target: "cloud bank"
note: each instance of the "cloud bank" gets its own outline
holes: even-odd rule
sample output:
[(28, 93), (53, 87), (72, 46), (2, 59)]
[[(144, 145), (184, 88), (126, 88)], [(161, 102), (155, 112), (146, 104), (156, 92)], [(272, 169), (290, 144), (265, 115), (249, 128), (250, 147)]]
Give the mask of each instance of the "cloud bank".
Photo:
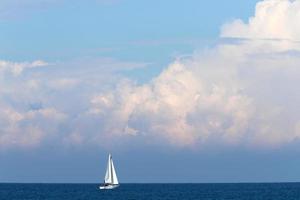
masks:
[(176, 147), (198, 147), (214, 145), (221, 145), (271, 148), (298, 142), (300, 137), (300, 91), (297, 87), (300, 75), (300, 48), (298, 40), (299, 34), (300, 0), (264, 0), (257, 4), (255, 15), (246, 23), (238, 19), (223, 26), (219, 37), (238, 38), (224, 41), (212, 48), (196, 52), (191, 56), (177, 59), (163, 70), (159, 76), (153, 78), (150, 82), (141, 85), (121, 75), (119, 70), (129, 70), (145, 66), (145, 64), (117, 62), (113, 60), (102, 59), (91, 62), (85, 60), (75, 63), (63, 64), (54, 71), (41, 61), (21, 63), (0, 62), (1, 84), (0, 92), (1, 96), (0, 105), (6, 111), (0, 117), (1, 124), (0, 145), (5, 147), (20, 146), (33, 146), (56, 141), (63, 145), (96, 145), (107, 146), (118, 143), (129, 143), (134, 140), (141, 143), (169, 145)]
[[(60, 145), (73, 144), (74, 136), (72, 136), (77, 126), (73, 125), (81, 114), (86, 112), (89, 108), (89, 100), (96, 91), (101, 91), (108, 87), (112, 87), (120, 78), (119, 73), (128, 70), (145, 67), (147, 63), (140, 63), (120, 61), (109, 58), (99, 58), (95, 59), (89, 58), (85, 58), (67, 62), (50, 63), (40, 60), (25, 62), (16, 62), (0, 60), (0, 122), (1, 126), (0, 131), (0, 150), (11, 148), (28, 147), (38, 147), (45, 144)], [(85, 130), (80, 133), (85, 135)]]
[(141, 135), (154, 141), (163, 139), (167, 143), (178, 146), (198, 146), (218, 143), (228, 145), (238, 145), (274, 147), (299, 141), (299, 133), (300, 116), (296, 110), (300, 107), (299, 99), (300, 93), (297, 89), (297, 80), (300, 74), (299, 43), (295, 40), (298, 40), (300, 27), (297, 20), (300, 16), (300, 1), (279, 0), (265, 0), (257, 4), (255, 16), (250, 18), (247, 24), (238, 19), (222, 27), (221, 37), (242, 38), (247, 40), (237, 40), (217, 45), (214, 49), (196, 53), (189, 58), (179, 59), (172, 64), (150, 83), (141, 86), (130, 83), (123, 83), (113, 91), (96, 96), (91, 102), (92, 106), (91, 113), (106, 118), (102, 134), (113, 135)]

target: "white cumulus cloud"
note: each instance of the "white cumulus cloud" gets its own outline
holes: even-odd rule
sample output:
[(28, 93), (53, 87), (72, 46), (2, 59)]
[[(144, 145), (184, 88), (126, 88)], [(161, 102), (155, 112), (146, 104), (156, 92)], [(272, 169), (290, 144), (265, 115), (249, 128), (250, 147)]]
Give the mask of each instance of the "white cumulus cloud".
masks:
[(298, 42), (300, 26), (299, 21), (300, 1), (278, 0), (266, 0), (258, 3), (255, 16), (250, 18), (247, 24), (240, 20), (236, 20), (224, 26), (221, 33), (221, 37), (234, 37), (250, 39), (220, 44), (213, 48), (193, 55), (189, 58), (179, 59), (169, 66), (157, 77), (147, 84), (137, 85), (131, 82), (121, 82), (113, 91), (103, 92), (91, 99), (90, 115), (97, 115), (102, 123), (101, 133), (112, 137), (130, 135), (146, 137), (146, 141), (161, 142), (161, 140), (176, 146), (191, 146), (215, 144), (274, 147), (299, 141), (300, 134), (299, 129), (300, 114), (296, 111), (300, 106), (300, 93), (297, 87), (300, 74), (299, 42)]
[[(89, 97), (94, 95), (95, 91), (100, 91), (106, 87), (110, 87), (122, 75), (118, 74), (127, 70), (146, 67), (147, 63), (141, 63), (125, 61), (121, 61), (109, 58), (84, 58), (73, 61), (52, 63), (51, 65), (44, 61), (39, 60), (33, 61), (16, 62), (4, 60), (0, 60), (0, 109), (2, 112), (0, 114), (0, 150), (21, 147), (38, 147), (44, 144), (54, 143), (58, 145), (73, 143), (78, 143), (85, 133), (85, 131), (76, 134), (76, 129), (85, 122), (77, 121), (77, 117), (80, 116), (88, 110)], [(92, 134), (88, 137), (92, 138)]]
[(265, 1), (258, 2), (256, 6), (255, 16), (251, 17), (247, 23), (243, 22), (242, 20), (238, 19), (230, 23), (223, 26), (221, 36), (226, 37), (246, 38), (257, 39), (283, 39), (289, 40), (300, 41), (300, 25), (299, 27), (300, 15), (299, 11), (300, 9), (300, 0), (263, 0)]
[[(10, 148), (15, 147), (15, 148), (22, 147), (34, 147), (39, 145), (45, 140), (51, 138), (57, 131), (58, 126), (66, 119), (66, 115), (53, 108), (49, 108), (36, 110), (24, 111), (18, 111), (5, 105), (6, 108), (1, 112), (0, 117), (0, 122), (1, 126), (0, 131), (0, 150), (10, 147)], [(3, 105), (0, 106), (3, 108)]]

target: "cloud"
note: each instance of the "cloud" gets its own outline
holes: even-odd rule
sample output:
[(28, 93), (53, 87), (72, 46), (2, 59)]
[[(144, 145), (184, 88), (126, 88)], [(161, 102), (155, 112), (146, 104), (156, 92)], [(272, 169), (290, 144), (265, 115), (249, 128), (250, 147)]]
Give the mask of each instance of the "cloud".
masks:
[(15, 62), (0, 60), (0, 72), (8, 72), (14, 75), (14, 76), (18, 76), (19, 75), (26, 69), (41, 67), (46, 66), (49, 64), (41, 60), (37, 60), (32, 62)]
[(71, 89), (79, 85), (80, 83), (81, 82), (77, 79), (67, 78), (59, 78), (61, 79), (57, 79), (53, 81), (50, 81), (49, 84), (50, 87), (56, 90), (64, 90)]
[(45, 140), (53, 137), (53, 134), (57, 133), (56, 128), (66, 119), (66, 115), (60, 112), (53, 108), (49, 108), (36, 110), (31, 110), (23, 112), (19, 112), (12, 108), (6, 107), (1, 113), (0, 118), (1, 124), (0, 133), (0, 151), (7, 148), (30, 147), (34, 147), (39, 145)]
[(212, 49), (196, 53), (189, 58), (179, 59), (169, 66), (157, 77), (147, 84), (137, 85), (129, 81), (122, 82), (112, 91), (100, 94), (92, 98), (89, 114), (96, 115), (102, 126), (101, 133), (113, 138), (135, 135), (146, 138), (145, 141), (162, 142), (177, 146), (199, 146), (215, 144), (232, 145), (260, 146), (269, 148), (283, 145), (299, 141), (300, 134), (299, 129), (300, 114), (296, 111), (300, 106), (300, 93), (297, 87), (297, 80), (300, 74), (299, 43), (297, 42), (300, 28), (297, 22), (300, 10), (299, 1), (281, 0), (283, 1), (266, 0), (258, 3), (255, 16), (250, 19), (247, 25), (240, 20), (236, 20), (224, 26), (221, 33), (221, 37), (237, 37), (246, 39), (233, 42), (219, 44)]
[[(238, 37), (243, 39), (224, 40), (212, 48), (198, 51), (187, 57), (179, 57), (148, 83), (139, 84), (123, 75), (122, 71), (146, 68), (147, 63), (126, 62), (109, 58), (85, 58), (67, 62), (51, 64), (51, 67), (39, 67), (47, 64), (43, 62), (25, 62), (19, 63), (3, 61), (0, 68), (2, 75), (0, 79), (0, 109), (4, 111), (0, 116), (1, 129), (0, 136), (0, 144), (6, 148), (22, 146), (38, 146), (42, 144), (53, 143), (60, 145), (99, 145), (103, 147), (138, 142), (144, 144), (160, 144), (164, 146), (201, 148), (207, 146), (238, 146), (272, 148), (299, 142), (300, 134), (300, 92), (298, 88), (300, 73), (300, 49), (297, 41), (299, 26), (296, 20), (300, 11), (299, 1), (279, 0), (281, 1), (267, 0), (258, 3), (255, 15), (247, 23), (237, 20), (227, 24), (223, 28), (220, 37)], [(277, 19), (276, 23), (271, 21), (273, 17)], [(285, 26), (287, 30), (280, 30)]]
[[(127, 70), (146, 67), (146, 63), (123, 61), (110, 58), (84, 58), (71, 61), (53, 63), (49, 64), (44, 61), (38, 60), (30, 62), (26, 61), (22, 62), (17, 62), (2, 60), (0, 62), (0, 110), (2, 110), (0, 117), (0, 150), (20, 147), (27, 148), (31, 148), (38, 147), (44, 144), (54, 143), (57, 145), (67, 144), (76, 139), (74, 132), (77, 126), (77, 117), (88, 110), (88, 105), (89, 99), (96, 91), (100, 91), (108, 87), (119, 79), (121, 73)], [(79, 134), (76, 141), (79, 141)]]
[[(158, 77), (152, 83), (141, 86), (137, 86), (129, 82), (121, 84), (115, 91), (100, 95), (94, 97), (91, 102), (92, 106), (90, 113), (100, 116), (105, 120), (103, 134), (111, 135), (112, 137), (124, 134), (130, 135), (141, 134), (152, 139), (164, 139), (168, 143), (181, 146), (192, 145), (197, 141), (206, 141), (213, 133), (222, 134), (221, 140), (227, 140), (234, 143), (235, 137), (239, 137), (240, 130), (247, 126), (247, 119), (250, 118), (252, 110), (251, 100), (239, 92), (239, 88), (229, 87), (221, 83), (209, 83), (197, 76), (194, 72), (192, 65), (197, 64), (192, 61), (188, 61), (188, 63), (182, 63), (178, 61), (170, 66)], [(187, 66), (192, 67), (187, 70)]]
[(244, 23), (242, 20), (238, 19), (230, 23), (223, 26), (221, 36), (224, 37), (247, 38), (254, 39), (274, 39), (287, 40), (300, 41), (300, 28), (299, 24), (300, 18), (299, 12), (300, 8), (300, 0), (263, 0), (265, 1), (258, 2), (256, 6), (255, 16), (251, 17), (248, 22), (249, 23)]

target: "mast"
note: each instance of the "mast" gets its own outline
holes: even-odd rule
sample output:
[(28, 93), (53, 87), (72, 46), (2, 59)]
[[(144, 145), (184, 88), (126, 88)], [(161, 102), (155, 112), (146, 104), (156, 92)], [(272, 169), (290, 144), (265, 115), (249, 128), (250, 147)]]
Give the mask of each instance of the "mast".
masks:
[(110, 158), (110, 163), (111, 171), (110, 169), (111, 175), (111, 183), (114, 184), (114, 180), (113, 171), (114, 170), (113, 167), (112, 162), (112, 158), (111, 154), (109, 154)]

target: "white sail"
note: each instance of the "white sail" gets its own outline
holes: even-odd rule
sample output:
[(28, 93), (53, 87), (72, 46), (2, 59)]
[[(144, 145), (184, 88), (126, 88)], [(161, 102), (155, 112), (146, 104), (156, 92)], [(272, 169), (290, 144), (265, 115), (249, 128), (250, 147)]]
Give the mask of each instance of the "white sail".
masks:
[(117, 185), (119, 184), (117, 176), (115, 170), (112, 158), (113, 157), (109, 154), (108, 162), (104, 181), (107, 184)]
[(114, 166), (112, 158), (111, 159), (111, 165), (112, 179), (112, 184), (117, 185), (119, 184), (118, 180)]
[(111, 184), (112, 183), (111, 168), (111, 160), (110, 162), (111, 158), (111, 155), (109, 155), (107, 166), (105, 177), (104, 182), (108, 184)]

